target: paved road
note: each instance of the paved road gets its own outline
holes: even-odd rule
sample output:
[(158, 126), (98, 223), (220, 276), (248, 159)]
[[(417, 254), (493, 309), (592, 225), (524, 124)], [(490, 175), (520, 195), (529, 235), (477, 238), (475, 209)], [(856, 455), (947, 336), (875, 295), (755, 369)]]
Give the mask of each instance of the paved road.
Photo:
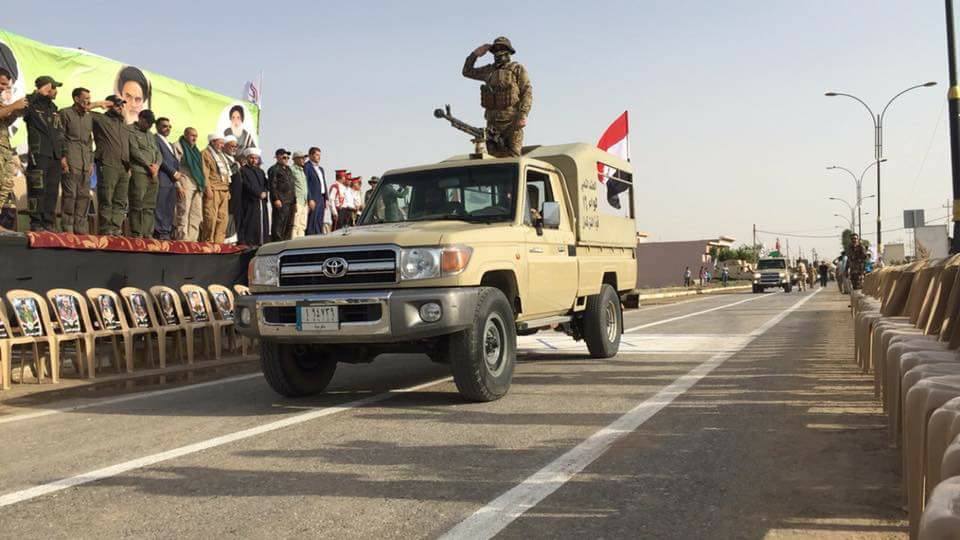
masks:
[(389, 357), (367, 366), (341, 366), (327, 395), (309, 400), (280, 400), (257, 374), (130, 397), (60, 403), (0, 416), (0, 538), (315, 537), (355, 538), (470, 537), (659, 538), (904, 537), (894, 454), (887, 446), (868, 380), (851, 367), (846, 300), (828, 289), (821, 293), (731, 294), (630, 311), (621, 355), (605, 362), (588, 358), (583, 346), (552, 332), (521, 338), (521, 358), (509, 396), (495, 403), (474, 404), (461, 401), (444, 367), (417, 357)]

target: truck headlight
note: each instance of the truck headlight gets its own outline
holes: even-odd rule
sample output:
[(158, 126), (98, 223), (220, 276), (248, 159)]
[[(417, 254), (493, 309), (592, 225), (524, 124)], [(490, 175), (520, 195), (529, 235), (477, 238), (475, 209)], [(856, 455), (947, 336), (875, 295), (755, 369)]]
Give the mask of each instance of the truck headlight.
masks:
[(250, 285), (275, 286), (279, 286), (279, 257), (274, 254), (269, 256), (256, 256), (252, 259), (248, 268), (248, 281)]
[(404, 280), (412, 280), (427, 279), (439, 277), (441, 269), (441, 248), (411, 248), (401, 250), (400, 262), (401, 278)]
[(401, 278), (405, 280), (414, 280), (436, 278), (442, 276), (449, 276), (458, 274), (465, 270), (471, 258), (473, 249), (466, 246), (447, 246), (442, 248), (411, 248), (403, 249), (400, 256)]
[(759, 273), (754, 273), (753, 275), (753, 279), (755, 280), (759, 280), (761, 278), (761, 274)]

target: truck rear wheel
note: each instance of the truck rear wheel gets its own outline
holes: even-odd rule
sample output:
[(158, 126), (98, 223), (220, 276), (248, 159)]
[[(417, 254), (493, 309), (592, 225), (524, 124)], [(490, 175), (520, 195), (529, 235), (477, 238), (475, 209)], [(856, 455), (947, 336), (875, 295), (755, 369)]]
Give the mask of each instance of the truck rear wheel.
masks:
[(316, 346), (292, 344), (285, 344), (263, 341), (261, 345), (261, 367), (265, 378), (273, 390), (286, 397), (303, 397), (323, 392), (331, 380), (335, 372), (337, 363), (326, 351)]
[(617, 355), (621, 338), (622, 320), (622, 310), (619, 297), (613, 287), (608, 284), (603, 284), (599, 294), (588, 298), (586, 309), (583, 319), (583, 326), (584, 338), (591, 356), (595, 358), (609, 358)]
[(479, 294), (479, 299), (471, 327), (448, 338), (447, 358), (451, 366), (455, 383), (461, 395), (470, 400), (484, 402), (492, 401), (502, 397), (509, 391), (516, 359), (516, 327), (513, 311), (508, 300), (498, 288), (483, 287)]

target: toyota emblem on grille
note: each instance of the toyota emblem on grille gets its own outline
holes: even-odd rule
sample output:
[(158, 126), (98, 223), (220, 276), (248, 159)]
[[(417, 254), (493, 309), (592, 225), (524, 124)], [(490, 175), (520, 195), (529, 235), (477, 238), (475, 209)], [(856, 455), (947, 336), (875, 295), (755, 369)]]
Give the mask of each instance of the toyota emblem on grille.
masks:
[(322, 271), (323, 275), (329, 278), (341, 278), (347, 273), (348, 265), (347, 261), (341, 257), (333, 257), (325, 260), (322, 264)]

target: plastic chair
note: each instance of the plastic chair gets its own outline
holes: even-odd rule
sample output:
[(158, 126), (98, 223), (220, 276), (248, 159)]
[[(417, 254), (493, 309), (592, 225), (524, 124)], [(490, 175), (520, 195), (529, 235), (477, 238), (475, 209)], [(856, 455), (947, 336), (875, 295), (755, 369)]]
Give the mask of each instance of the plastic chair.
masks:
[[(133, 287), (124, 287), (120, 291), (129, 312), (134, 314), (136, 310), (145, 309), (150, 326), (157, 337), (160, 368), (165, 368), (167, 361), (167, 338), (172, 336), (177, 357), (182, 363), (183, 359), (181, 352), (183, 347), (182, 343), (187, 336), (185, 327), (177, 317), (175, 309), (169, 313), (165, 313), (161, 306), (155, 304), (155, 300), (152, 295), (141, 289)], [(138, 304), (142, 307), (134, 307)]]
[[(49, 348), (49, 339), (45, 336), (32, 337), (24, 335), (21, 327), (15, 330), (8, 317), (5, 304), (0, 299), (0, 369), (2, 376), (0, 387), (5, 390), (10, 389), (12, 378), (12, 359), (14, 347), (30, 345), (33, 356), (33, 370), (39, 374), (42, 363), (38, 345), (45, 342)], [(20, 373), (20, 380), (23, 381), (23, 374), (26, 363), (21, 360)]]
[(123, 310), (123, 302), (118, 294), (108, 289), (98, 288), (91, 288), (86, 291), (86, 295), (94, 307), (94, 312), (97, 316), (101, 328), (120, 332), (123, 338), (126, 372), (131, 374), (134, 370), (134, 363), (135, 341), (137, 336), (145, 336), (147, 362), (152, 366), (154, 365), (153, 354), (153, 336), (154, 332), (152, 328), (131, 327)]
[(217, 360), (221, 359), (223, 348), (223, 330), (231, 328), (234, 324), (233, 319), (216, 319), (213, 303), (207, 290), (196, 285), (184, 284), (179, 288), (191, 313), (192, 320), (208, 323), (213, 335), (214, 356)]
[(207, 329), (211, 335), (214, 329), (209, 321), (198, 321), (186, 316), (180, 297), (174, 289), (161, 285), (157, 285), (150, 288), (150, 293), (154, 297), (155, 305), (162, 306), (172, 304), (178, 320), (184, 330), (186, 337), (187, 363), (193, 365), (195, 358), (195, 335), (199, 330), (203, 339), (204, 351), (209, 359), (210, 344)]
[[(66, 333), (75, 333), (81, 335), (85, 346), (86, 368), (86, 378), (95, 378), (96, 344), (97, 340), (109, 339), (112, 347), (114, 365), (119, 365), (120, 355), (117, 337), (121, 336), (121, 332), (95, 327), (89, 312), (87, 301), (79, 292), (68, 289), (51, 289), (46, 295), (62, 331)], [(64, 306), (60, 304), (65, 300), (72, 302), (72, 306)]]
[(918, 528), (917, 537), (921, 540), (960, 540), (960, 477), (953, 477), (939, 484), (935, 489), (924, 512)]
[(208, 287), (209, 296), (215, 312), (220, 320), (228, 322), (230, 324), (223, 324), (227, 331), (230, 343), (230, 350), (235, 351), (239, 348), (242, 356), (246, 356), (247, 352), (247, 343), (240, 334), (236, 331), (235, 320), (235, 311), (236, 307), (234, 295), (232, 291), (226, 287), (217, 284), (213, 284)]
[[(36, 345), (40, 343), (47, 342), (49, 352), (51, 380), (54, 384), (59, 383), (61, 346), (66, 343), (73, 342), (77, 345), (78, 357), (80, 353), (80, 334), (64, 334), (56, 332), (53, 324), (44, 298), (34, 292), (18, 289), (6, 292), (6, 298), (14, 308), (14, 312), (19, 324), (22, 336), (14, 339), (12, 344), (33, 344), (37, 371), (37, 378), (39, 383), (43, 382), (44, 365), (39, 356)], [(21, 364), (21, 381), (23, 372), (23, 364)], [(38, 333), (34, 336), (29, 335)]]

